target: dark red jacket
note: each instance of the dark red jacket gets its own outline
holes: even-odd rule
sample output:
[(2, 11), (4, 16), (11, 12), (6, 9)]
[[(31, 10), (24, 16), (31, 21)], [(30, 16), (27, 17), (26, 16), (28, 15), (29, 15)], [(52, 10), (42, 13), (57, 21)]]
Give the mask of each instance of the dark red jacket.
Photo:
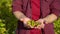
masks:
[[(54, 14), (58, 17), (60, 16), (60, 0), (41, 0), (41, 17), (39, 18), (43, 18), (47, 16), (48, 15), (53, 13)], [(24, 13), (27, 17), (31, 18), (32, 16), (31, 17), (32, 14), (31, 9), (31, 5), (30, 0), (13, 0), (13, 12), (16, 11), (20, 11)], [(54, 28), (52, 23), (48, 24), (46, 24), (44, 30), (45, 34), (54, 34)], [(23, 27), (23, 24), (22, 26), (20, 22), (19, 24), (19, 29), (23, 29), (20, 27)]]

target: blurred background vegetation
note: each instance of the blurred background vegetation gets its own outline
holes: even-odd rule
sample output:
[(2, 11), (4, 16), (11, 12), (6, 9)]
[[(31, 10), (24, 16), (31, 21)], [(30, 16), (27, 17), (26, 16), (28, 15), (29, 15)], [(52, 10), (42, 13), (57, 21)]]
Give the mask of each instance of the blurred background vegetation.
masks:
[[(17, 24), (17, 20), (13, 14), (12, 13), (12, 0), (0, 0), (0, 34), (14, 34), (15, 32), (15, 31)], [(54, 21), (54, 26), (55, 32), (56, 34), (60, 34), (60, 18), (56, 21)]]

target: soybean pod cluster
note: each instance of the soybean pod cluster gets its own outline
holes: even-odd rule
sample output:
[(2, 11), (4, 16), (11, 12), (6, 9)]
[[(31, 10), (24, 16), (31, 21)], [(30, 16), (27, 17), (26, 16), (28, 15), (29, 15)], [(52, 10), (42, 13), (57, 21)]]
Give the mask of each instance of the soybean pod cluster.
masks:
[(36, 27), (42, 23), (37, 22), (33, 20), (30, 20), (30, 22), (29, 20), (27, 24), (33, 27)]

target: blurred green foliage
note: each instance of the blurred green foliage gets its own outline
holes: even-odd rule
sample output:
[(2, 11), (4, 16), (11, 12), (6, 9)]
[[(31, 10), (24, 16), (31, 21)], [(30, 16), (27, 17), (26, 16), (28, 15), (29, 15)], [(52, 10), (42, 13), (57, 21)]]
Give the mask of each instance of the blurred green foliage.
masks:
[[(2, 34), (6, 33), (4, 34), (13, 34), (15, 29), (16, 29), (17, 23), (17, 19), (15, 17), (12, 13), (12, 0), (0, 0), (0, 25), (1, 27), (0, 28), (3, 32), (2, 28), (6, 29), (6, 32), (2, 33)], [(3, 26), (4, 26), (4, 27), (3, 28)], [(1, 32), (0, 31), (0, 33), (1, 33)]]
[[(12, 0), (0, 0), (0, 34), (10, 34), (14, 34), (14, 32), (16, 28), (17, 24), (17, 20), (13, 14), (12, 13)], [(58, 20), (54, 22), (54, 26), (55, 32), (56, 34), (60, 34), (60, 17)], [(3, 30), (3, 33), (2, 32)]]
[(56, 34), (60, 34), (60, 18), (56, 21), (54, 21), (54, 26), (55, 32)]

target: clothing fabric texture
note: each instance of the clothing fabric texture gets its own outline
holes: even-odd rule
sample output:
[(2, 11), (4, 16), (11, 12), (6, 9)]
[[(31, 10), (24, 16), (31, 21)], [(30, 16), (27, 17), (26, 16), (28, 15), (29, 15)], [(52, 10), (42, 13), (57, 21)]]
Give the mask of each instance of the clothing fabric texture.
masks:
[[(55, 14), (58, 18), (60, 15), (60, 0), (40, 0), (40, 11), (41, 11), (40, 15), (41, 13), (40, 18), (43, 18), (51, 14)], [(31, 7), (31, 3), (30, 0), (13, 0), (12, 9), (13, 7), (13, 12), (18, 11), (24, 12), (22, 13), (25, 14), (27, 17), (32, 18), (32, 12), (30, 11), (32, 11)], [(33, 30), (29, 28), (25, 28), (22, 22), (20, 21), (18, 21), (17, 34), (30, 34), (30, 30)], [(53, 23), (49, 23), (51, 24), (45, 24), (45, 26), (43, 30), (44, 34), (56, 34), (54, 33), (54, 29), (53, 25), (54, 27)]]
[[(31, 1), (31, 5), (32, 13), (32, 20), (38, 20), (40, 16), (40, 0), (29, 0)], [(41, 34), (41, 30), (39, 29), (32, 28), (34, 29), (30, 30), (30, 34)]]

